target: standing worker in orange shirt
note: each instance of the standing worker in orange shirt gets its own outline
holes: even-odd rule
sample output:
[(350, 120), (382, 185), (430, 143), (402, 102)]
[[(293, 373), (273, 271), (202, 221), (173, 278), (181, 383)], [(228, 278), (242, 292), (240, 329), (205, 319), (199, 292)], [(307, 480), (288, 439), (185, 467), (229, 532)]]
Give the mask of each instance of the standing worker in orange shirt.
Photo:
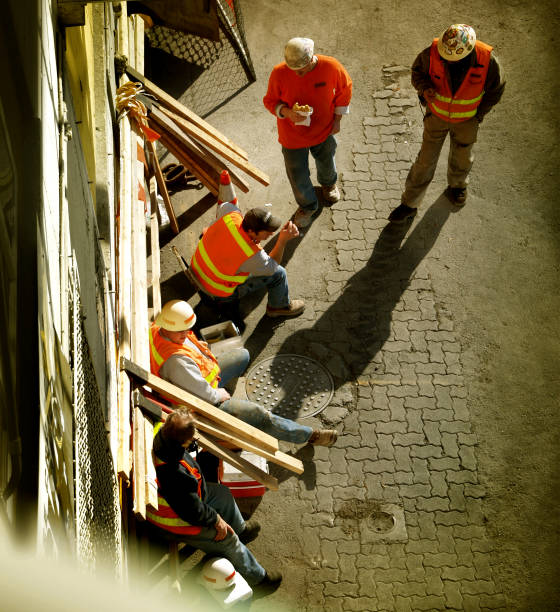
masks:
[[(298, 207), (294, 220), (299, 229), (308, 226), (318, 206), (317, 196), (310, 177), (309, 152), (315, 158), (318, 179), (325, 201), (332, 205), (341, 198), (337, 185), (337, 172), (335, 162), (336, 140), (334, 135), (339, 133), (342, 115), (348, 114), (352, 91), (352, 81), (344, 67), (334, 58), (322, 55), (314, 55), (314, 41), (307, 38), (293, 38), (285, 45), (285, 61), (275, 66), (269, 78), (268, 89), (263, 101), (266, 108), (277, 117), (278, 134), (285, 162), (286, 170)], [(294, 110), (294, 105), (304, 107), (300, 111)], [(306, 117), (301, 111), (311, 113)]]

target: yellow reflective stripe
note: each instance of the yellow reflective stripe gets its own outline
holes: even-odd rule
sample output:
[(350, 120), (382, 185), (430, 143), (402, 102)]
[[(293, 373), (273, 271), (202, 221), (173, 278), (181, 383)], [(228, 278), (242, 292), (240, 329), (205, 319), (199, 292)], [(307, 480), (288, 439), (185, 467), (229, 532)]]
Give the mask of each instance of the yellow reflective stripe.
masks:
[(158, 524), (173, 527), (177, 527), (192, 526), (191, 524), (179, 518), (165, 518), (151, 512), (147, 509), (147, 518), (151, 518), (152, 521)]
[[(202, 270), (196, 260), (195, 256), (192, 261), (192, 266), (204, 282), (214, 288), (225, 293), (231, 294), (235, 291), (235, 287), (229, 287), (218, 283), (209, 278)], [(244, 281), (247, 277), (243, 277)]]
[(231, 216), (228, 214), (223, 217), (224, 221), (232, 236), (245, 254), (249, 257), (254, 254), (254, 250), (246, 241), (241, 235)]
[[(163, 424), (163, 422), (159, 421), (161, 422), (156, 423), (153, 428), (153, 432), (154, 438), (158, 432), (161, 428)], [(165, 463), (156, 457), (155, 460), (155, 466)]]
[(436, 99), (441, 101), (447, 103), (451, 102), (452, 98), (445, 97), (441, 95), (438, 93), (436, 93)]
[(481, 100), (485, 92), (483, 91), (480, 95), (473, 99), (463, 100), (465, 99), (456, 99), (445, 97), (441, 95), (436, 93), (436, 99), (442, 102), (460, 105), (467, 105), (474, 104)]
[(163, 357), (159, 354), (155, 346), (153, 336), (153, 331), (151, 327), (150, 326), (149, 332), (150, 348), (151, 346), (152, 355), (159, 367), (164, 361)]
[(199, 252), (204, 262), (217, 277), (223, 280), (241, 283), (246, 279), (246, 275), (227, 275), (219, 271), (214, 264), (210, 258), (205, 248), (203, 241), (201, 240), (199, 243)]
[(453, 112), (448, 114), (450, 118), (458, 118), (471, 117), (476, 115), (477, 109), (472, 109), (474, 110), (463, 112)]
[(215, 380), (218, 375), (220, 370), (218, 364), (215, 364), (214, 368), (212, 370), (205, 378), (206, 381), (210, 384), (212, 384), (214, 380), (217, 386), (217, 380), (216, 382)]

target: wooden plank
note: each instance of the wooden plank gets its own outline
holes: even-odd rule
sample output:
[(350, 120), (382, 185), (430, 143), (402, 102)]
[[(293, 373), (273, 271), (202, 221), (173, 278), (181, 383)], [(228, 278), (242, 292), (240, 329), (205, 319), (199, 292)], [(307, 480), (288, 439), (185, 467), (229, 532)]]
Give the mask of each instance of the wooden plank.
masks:
[(152, 447), (154, 435), (153, 431), (154, 427), (153, 424), (149, 418), (143, 417), (145, 432), (145, 449), (146, 480), (145, 482), (146, 490), (145, 494), (146, 498), (146, 506), (152, 510), (157, 512), (158, 508), (158, 498), (155, 467), (152, 458)]
[(146, 474), (145, 441), (144, 418), (140, 409), (134, 407), (133, 414), (133, 511), (138, 518), (146, 519), (146, 499), (145, 495), (146, 491), (145, 484)]
[(254, 445), (230, 433), (220, 429), (212, 422), (200, 415), (193, 415), (197, 428), (198, 429), (212, 435), (214, 437), (230, 442), (236, 446), (263, 457), (268, 461), (273, 462), (297, 474), (302, 474), (304, 470), (303, 463), (298, 459), (279, 451), (272, 453), (263, 450), (258, 445)]
[(177, 235), (179, 233), (179, 229), (177, 221), (170, 198), (157, 156), (153, 142), (146, 141), (147, 146), (153, 161), (153, 168), (158, 188), (163, 199), (173, 232)]
[(183, 165), (195, 175), (202, 184), (212, 193), (214, 197), (218, 197), (219, 183), (219, 178), (216, 172), (200, 163), (200, 160), (196, 160), (191, 156), (187, 152), (176, 140), (166, 133), (161, 136), (160, 143), (166, 147), (177, 159)]
[[(266, 174), (245, 159), (226, 147), (211, 136), (188, 121), (181, 121), (181, 129), (191, 136), (223, 157), (244, 172), (262, 184), (266, 186), (270, 185), (270, 179)], [(162, 112), (169, 115), (169, 111), (162, 109), (161, 112), (154, 106), (150, 115), (158, 117)], [(177, 117), (176, 121), (181, 119)]]
[(245, 193), (249, 192), (249, 184), (242, 178), (238, 172), (229, 166), (221, 159), (214, 154), (200, 143), (190, 138), (187, 133), (182, 127), (184, 120), (179, 116), (164, 108), (152, 105), (151, 110), (153, 113), (154, 108), (170, 118), (181, 131), (181, 135), (184, 140), (185, 144), (193, 154), (194, 154), (216, 170), (219, 176), (223, 170), (227, 170), (233, 183)]
[(156, 182), (155, 175), (149, 178), (149, 193), (151, 206), (150, 223), (151, 264), (152, 309), (154, 320), (161, 311), (161, 297), (160, 274), (161, 267), (160, 260), (159, 227), (157, 214), (158, 202), (157, 204)]
[(144, 86), (145, 91), (159, 99), (160, 103), (168, 109), (194, 124), (198, 128), (211, 136), (233, 152), (247, 161), (248, 155), (244, 150), (229, 139), (215, 128), (149, 80), (131, 67), (127, 66), (126, 70), (132, 80), (141, 82)]
[(264, 485), (269, 489), (274, 491), (278, 490), (278, 482), (276, 478), (261, 470), (246, 460), (240, 457), (232, 451), (219, 445), (215, 439), (202, 433), (198, 432), (197, 437), (198, 443), (204, 448), (219, 458), (224, 460), (254, 480)]
[(273, 453), (279, 450), (277, 439), (242, 421), (217, 408), (182, 389), (154, 375), (127, 359), (122, 358), (120, 367), (156, 391), (188, 407), (252, 443), (257, 444), (268, 451)]
[(142, 409), (143, 413), (148, 416), (155, 421), (161, 421), (163, 412), (161, 407), (155, 402), (144, 396), (140, 390), (136, 389), (133, 393), (133, 405)]

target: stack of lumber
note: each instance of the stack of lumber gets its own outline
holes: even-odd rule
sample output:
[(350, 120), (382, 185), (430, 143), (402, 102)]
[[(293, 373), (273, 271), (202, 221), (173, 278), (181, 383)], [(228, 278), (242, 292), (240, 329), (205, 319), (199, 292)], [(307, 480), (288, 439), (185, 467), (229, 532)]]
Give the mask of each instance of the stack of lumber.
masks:
[(133, 393), (133, 409), (141, 411), (149, 418), (155, 420), (162, 419), (163, 413), (173, 411), (147, 398), (143, 388), (147, 386), (150, 390), (189, 408), (194, 416), (197, 428), (197, 441), (201, 447), (227, 462), (271, 490), (278, 490), (278, 482), (276, 478), (261, 470), (232, 451), (221, 445), (219, 441), (224, 441), (234, 446), (257, 454), (276, 464), (297, 474), (303, 473), (303, 465), (300, 460), (279, 450), (278, 440), (267, 434), (145, 370), (131, 361), (123, 358), (121, 362), (121, 369), (131, 377), (132, 385), (139, 388)]
[(223, 170), (228, 170), (233, 183), (244, 193), (248, 192), (249, 186), (237, 170), (232, 169), (232, 165), (267, 187), (270, 181), (268, 176), (248, 161), (248, 154), (223, 134), (135, 70), (127, 66), (127, 74), (134, 81), (141, 84), (144, 95), (140, 97), (148, 109), (148, 126), (160, 135), (159, 142), (213, 194), (218, 195), (220, 175)]

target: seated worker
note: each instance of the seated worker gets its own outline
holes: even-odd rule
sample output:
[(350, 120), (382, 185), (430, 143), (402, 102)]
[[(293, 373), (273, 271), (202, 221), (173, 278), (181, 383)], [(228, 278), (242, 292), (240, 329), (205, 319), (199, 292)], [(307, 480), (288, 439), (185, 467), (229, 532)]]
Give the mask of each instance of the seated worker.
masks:
[(271, 591), (279, 586), (283, 576), (278, 572), (267, 572), (258, 562), (245, 545), (259, 534), (260, 526), (256, 521), (245, 522), (228, 488), (220, 484), (206, 482), (197, 463), (186, 449), (194, 439), (197, 430), (187, 407), (182, 406), (169, 415), (155, 436), (153, 443), (153, 457), (158, 483), (158, 509), (156, 513), (148, 508), (146, 519), (163, 531), (166, 538), (182, 541), (209, 554), (226, 557), (249, 583), (259, 589)]
[(152, 373), (191, 393), (226, 412), (278, 439), (297, 444), (310, 443), (316, 445), (331, 446), (337, 440), (337, 431), (325, 429), (316, 430), (286, 418), (274, 414), (258, 404), (249, 400), (233, 399), (224, 387), (229, 381), (241, 375), (247, 368), (250, 358), (247, 349), (234, 349), (217, 360), (211, 352), (206, 343), (197, 339), (195, 334), (190, 330), (196, 322), (196, 317), (191, 306), (186, 301), (173, 300), (165, 304), (150, 329), (150, 361)]
[(219, 205), (216, 221), (204, 231), (191, 262), (190, 270), (200, 290), (213, 298), (214, 302), (225, 304), (234, 303), (249, 293), (266, 287), (268, 294), (266, 313), (269, 317), (298, 316), (304, 311), (305, 303), (301, 300), (290, 300), (286, 270), (280, 265), (287, 242), (299, 235), (297, 227), (289, 220), (280, 231), (275, 245), (269, 254), (264, 251), (260, 245), (261, 241), (268, 240), (281, 225), (281, 221), (265, 208), (253, 208), (243, 216), (239, 208), (229, 201)]

